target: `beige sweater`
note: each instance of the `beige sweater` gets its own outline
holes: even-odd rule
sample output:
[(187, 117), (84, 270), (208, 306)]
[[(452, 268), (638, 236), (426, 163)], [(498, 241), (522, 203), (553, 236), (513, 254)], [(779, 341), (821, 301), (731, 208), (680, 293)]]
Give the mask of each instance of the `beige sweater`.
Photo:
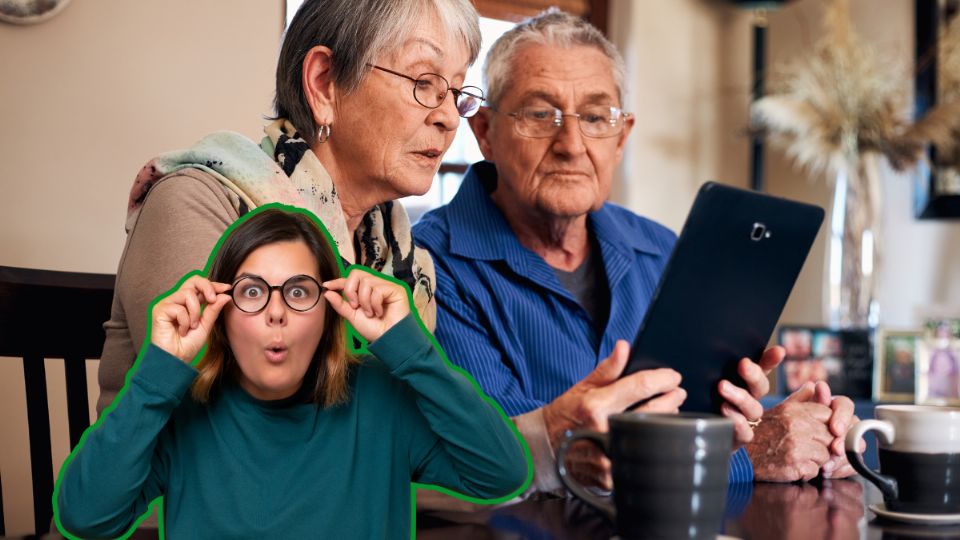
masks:
[(119, 264), (110, 320), (104, 324), (106, 336), (98, 375), (100, 394), (97, 406), (98, 415), (111, 402), (124, 384), (126, 376), (145, 338), (149, 304), (160, 294), (172, 288), (183, 275), (192, 270), (203, 268), (216, 242), (229, 225), (239, 217), (239, 198), (224, 188), (214, 177), (196, 169), (183, 169), (161, 180), (151, 189), (143, 206), (128, 222), (128, 237)]

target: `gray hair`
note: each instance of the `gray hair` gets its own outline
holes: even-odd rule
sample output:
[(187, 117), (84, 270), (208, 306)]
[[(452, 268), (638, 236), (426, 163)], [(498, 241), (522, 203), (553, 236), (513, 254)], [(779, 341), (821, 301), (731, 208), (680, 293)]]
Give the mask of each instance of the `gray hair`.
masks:
[(469, 63), (473, 64), (479, 53), (481, 38), (477, 12), (469, 0), (306, 0), (297, 12), (286, 32), (278, 61), (274, 102), (275, 118), (286, 118), (293, 124), (307, 143), (313, 145), (316, 138), (316, 125), (302, 83), (303, 61), (308, 51), (316, 45), (326, 45), (333, 53), (332, 80), (341, 92), (350, 92), (356, 89), (370, 69), (366, 64), (374, 62), (375, 57), (383, 51), (395, 50), (406, 38), (417, 22), (434, 14), (440, 19), (442, 28), (450, 36), (459, 38), (469, 50)]
[(484, 79), (487, 103), (494, 108), (498, 105), (510, 82), (513, 59), (522, 45), (530, 43), (568, 48), (579, 45), (596, 47), (610, 59), (619, 100), (623, 101), (625, 90), (625, 65), (623, 59), (617, 49), (599, 30), (584, 19), (552, 7), (533, 17), (525, 20), (501, 36), (493, 45), (487, 55), (484, 66)]

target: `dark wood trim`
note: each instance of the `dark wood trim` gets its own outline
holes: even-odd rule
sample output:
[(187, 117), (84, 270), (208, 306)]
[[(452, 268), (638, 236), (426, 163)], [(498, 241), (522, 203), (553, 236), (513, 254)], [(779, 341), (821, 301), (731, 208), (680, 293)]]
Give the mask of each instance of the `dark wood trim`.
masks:
[(608, 29), (609, 23), (609, 4), (608, 0), (589, 0), (589, 10), (587, 16), (588, 21), (601, 31), (604, 35), (609, 37)]
[(27, 390), (28, 437), (30, 448), (32, 487), (34, 496), (34, 515), (35, 533), (39, 535), (48, 532), (52, 517), (53, 470), (48, 402), (44, 360), (43, 355), (28, 355), (23, 357), (23, 369), (25, 386)]
[[(941, 6), (939, 0), (915, 0), (916, 65), (915, 88), (915, 110), (916, 118), (920, 118), (937, 104), (939, 70), (938, 53), (938, 39), (940, 28), (957, 15), (960, 4), (957, 0), (948, 0), (945, 6)], [(958, 174), (959, 164), (940, 164), (935, 148), (931, 146), (927, 152), (929, 166), (921, 165), (915, 181), (914, 212), (917, 219), (960, 219), (960, 194), (952, 193), (942, 193), (938, 185), (938, 178), (946, 174)]]
[(49, 530), (52, 514), (51, 500), (54, 484), (47, 383), (45, 365), (46, 359), (64, 358), (69, 438), (72, 451), (91, 422), (86, 372), (86, 359), (100, 358), (105, 336), (102, 324), (110, 317), (115, 277), (111, 275), (27, 269), (0, 266), (0, 357), (12, 357), (21, 361), (26, 392), (29, 449), (36, 534), (41, 535)]
[[(109, 274), (95, 274), (39, 270), (0, 266), (0, 356), (21, 357), (28, 353), (36, 352), (47, 358), (64, 358), (69, 355), (80, 355), (86, 358), (100, 358), (105, 334), (101, 325), (109, 318), (115, 277)], [(98, 320), (77, 317), (70, 309), (75, 306), (85, 314), (101, 314)]]
[(474, 0), (474, 4), (481, 16), (485, 17), (518, 22), (526, 18), (534, 16), (552, 6), (576, 15), (582, 16), (607, 36), (609, 25), (609, 0)]

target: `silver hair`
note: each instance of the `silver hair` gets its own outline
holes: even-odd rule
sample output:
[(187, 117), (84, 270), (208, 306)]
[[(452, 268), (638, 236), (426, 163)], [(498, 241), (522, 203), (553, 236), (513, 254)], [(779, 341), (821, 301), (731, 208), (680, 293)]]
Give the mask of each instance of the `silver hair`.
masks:
[(610, 61), (619, 99), (622, 103), (625, 93), (625, 65), (622, 57), (616, 48), (599, 30), (584, 19), (552, 7), (533, 17), (525, 20), (501, 36), (493, 45), (487, 55), (484, 66), (484, 81), (486, 88), (486, 102), (496, 108), (510, 83), (513, 59), (523, 44), (531, 43), (569, 48), (578, 45), (595, 47), (605, 54)]
[(417, 22), (435, 14), (439, 18), (442, 27), (437, 29), (462, 41), (469, 51), (469, 63), (473, 65), (479, 53), (481, 38), (477, 12), (469, 0), (306, 0), (297, 12), (286, 32), (278, 61), (274, 104), (275, 118), (287, 118), (309, 145), (314, 145), (317, 127), (302, 84), (303, 61), (308, 51), (317, 44), (331, 48), (333, 56), (332, 81), (341, 92), (350, 92), (356, 89), (370, 69), (367, 65), (384, 51), (396, 50), (407, 37)]

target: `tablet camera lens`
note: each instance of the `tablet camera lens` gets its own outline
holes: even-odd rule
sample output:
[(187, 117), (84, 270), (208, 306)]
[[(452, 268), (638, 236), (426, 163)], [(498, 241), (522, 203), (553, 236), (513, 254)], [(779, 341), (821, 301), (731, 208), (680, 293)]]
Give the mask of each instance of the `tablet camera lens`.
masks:
[(751, 239), (754, 241), (759, 241), (766, 237), (769, 237), (769, 233), (767, 233), (765, 224), (759, 223), (754, 223), (753, 228), (751, 234)]

